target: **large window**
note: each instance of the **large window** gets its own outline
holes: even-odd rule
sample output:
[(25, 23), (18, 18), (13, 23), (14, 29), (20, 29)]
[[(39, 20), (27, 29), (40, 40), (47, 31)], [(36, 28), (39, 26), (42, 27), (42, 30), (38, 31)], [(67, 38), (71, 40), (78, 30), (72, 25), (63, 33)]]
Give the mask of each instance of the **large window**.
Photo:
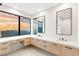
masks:
[(29, 18), (20, 16), (6, 12), (2, 11), (0, 11), (0, 37), (7, 37), (21, 35), (26, 35), (31, 34), (31, 19)]
[(31, 19), (29, 18), (24, 17), (20, 17), (20, 35), (26, 35), (31, 34)]
[(8, 13), (2, 12), (0, 12), (0, 37), (5, 37), (14, 36), (18, 35), (18, 16), (13, 15)]

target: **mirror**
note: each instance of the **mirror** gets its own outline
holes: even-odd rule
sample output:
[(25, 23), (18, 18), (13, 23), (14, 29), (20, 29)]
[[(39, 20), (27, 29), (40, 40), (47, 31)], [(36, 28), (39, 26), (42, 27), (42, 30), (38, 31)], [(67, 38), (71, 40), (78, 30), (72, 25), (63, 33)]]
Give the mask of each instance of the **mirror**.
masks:
[(38, 18), (38, 33), (45, 33), (45, 16), (41, 16), (39, 17)]
[(42, 21), (38, 21), (38, 33), (43, 33), (43, 22)]
[(38, 22), (37, 18), (33, 18), (33, 34), (36, 35), (37, 35), (37, 34), (38, 28), (37, 30), (38, 26)]
[(59, 11), (56, 12), (56, 33), (59, 35), (72, 35), (72, 8), (67, 8), (69, 9), (66, 9)]

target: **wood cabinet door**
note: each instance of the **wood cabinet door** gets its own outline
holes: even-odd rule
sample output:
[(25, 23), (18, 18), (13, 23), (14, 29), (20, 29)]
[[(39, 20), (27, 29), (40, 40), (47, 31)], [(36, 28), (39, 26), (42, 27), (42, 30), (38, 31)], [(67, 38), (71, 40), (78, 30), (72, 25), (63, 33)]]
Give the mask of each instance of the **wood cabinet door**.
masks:
[(25, 46), (30, 45), (30, 39), (26, 39), (25, 38), (24, 43)]
[(78, 54), (78, 49), (68, 46), (62, 45), (61, 54), (63, 56), (77, 56)]
[(40, 48), (45, 50), (48, 51), (49, 47), (49, 42), (48, 41), (40, 40)]
[(0, 55), (2, 55), (8, 53), (10, 50), (10, 44), (8, 43), (1, 43), (0, 46)]
[(41, 47), (40, 40), (38, 39), (32, 39), (32, 42), (31, 40), (32, 45), (33, 45), (40, 48)]
[(25, 46), (32, 44), (31, 43), (31, 38), (24, 38), (20, 40), (20, 43)]
[(61, 45), (56, 43), (50, 43), (49, 46), (49, 52), (56, 55), (61, 55)]

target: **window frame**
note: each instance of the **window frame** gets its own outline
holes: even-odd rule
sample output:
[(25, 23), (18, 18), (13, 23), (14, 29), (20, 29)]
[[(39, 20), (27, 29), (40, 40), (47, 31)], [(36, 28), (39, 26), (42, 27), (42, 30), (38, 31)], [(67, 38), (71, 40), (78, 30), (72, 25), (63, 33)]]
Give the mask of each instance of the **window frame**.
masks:
[[(18, 17), (18, 35), (17, 36), (20, 36), (20, 17), (24, 17), (30, 20), (30, 34), (31, 34), (31, 18), (19, 15), (21, 15), (13, 14), (14, 13), (6, 12), (6, 11), (0, 10), (0, 12), (6, 13), (6, 14), (10, 14)], [(9, 37), (13, 37), (13, 36), (9, 36)], [(0, 38), (4, 38), (4, 37), (0, 37)], [(15, 35), (16, 36), (16, 35)], [(7, 37), (7, 36), (6, 37)]]

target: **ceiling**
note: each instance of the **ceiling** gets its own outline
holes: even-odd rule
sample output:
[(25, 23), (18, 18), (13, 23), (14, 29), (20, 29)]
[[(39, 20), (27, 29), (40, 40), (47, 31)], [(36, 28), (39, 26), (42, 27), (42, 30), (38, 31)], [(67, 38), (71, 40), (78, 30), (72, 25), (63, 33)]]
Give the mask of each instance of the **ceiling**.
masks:
[(5, 3), (3, 4), (12, 8), (16, 9), (29, 14), (32, 15), (33, 15), (40, 12), (41, 11), (42, 11), (55, 6), (59, 4), (60, 3)]

